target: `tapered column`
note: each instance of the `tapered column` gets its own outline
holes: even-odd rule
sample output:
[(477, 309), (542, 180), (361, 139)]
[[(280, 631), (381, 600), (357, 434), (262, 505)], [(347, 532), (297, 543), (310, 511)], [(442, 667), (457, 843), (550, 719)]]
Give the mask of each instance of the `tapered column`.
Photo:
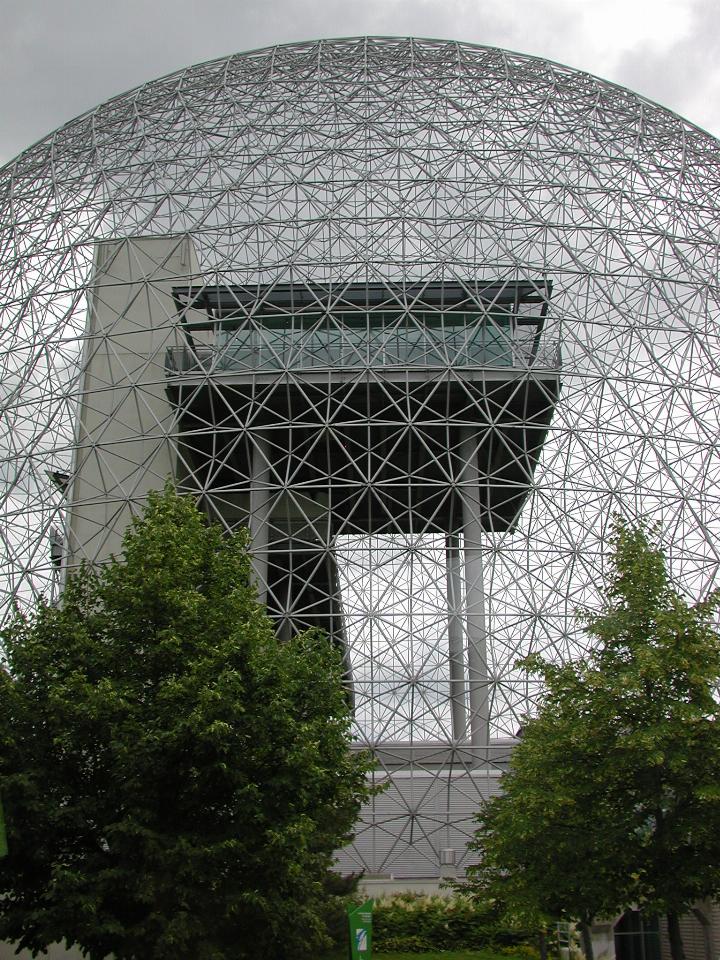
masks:
[(267, 438), (255, 433), (252, 437), (251, 466), (250, 511), (249, 524), (251, 536), (252, 571), (259, 601), (265, 605), (268, 601), (268, 556), (270, 533), (270, 477), (269, 446)]
[(446, 537), (446, 559), (448, 606), (448, 645), (452, 734), (453, 740), (462, 740), (466, 735), (467, 731), (464, 642), (462, 607), (462, 566), (458, 535), (452, 534)]
[(471, 742), (473, 746), (487, 746), (489, 742), (489, 712), (486, 617), (482, 549), (481, 503), (477, 451), (477, 439), (472, 428), (462, 428), (460, 449), (461, 467), (461, 490), (464, 542), (465, 588), (468, 680)]

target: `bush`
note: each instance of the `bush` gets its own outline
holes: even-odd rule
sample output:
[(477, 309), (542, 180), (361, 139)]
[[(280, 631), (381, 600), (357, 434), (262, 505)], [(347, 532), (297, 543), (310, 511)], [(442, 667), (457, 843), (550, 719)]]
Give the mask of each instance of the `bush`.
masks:
[(529, 960), (538, 955), (528, 944), (529, 932), (511, 930), (503, 925), (494, 904), (473, 903), (469, 898), (459, 895), (451, 897), (421, 895), (413, 893), (402, 893), (380, 899), (375, 903), (373, 924), (373, 938), (375, 949), (379, 952), (403, 951), (418, 952), (429, 950), (503, 948), (514, 954), (520, 946), (523, 957)]
[(527, 943), (519, 943), (512, 946), (497, 947), (498, 954), (513, 958), (513, 960), (539, 960), (540, 955), (537, 948)]
[(382, 945), (375, 948), (380, 952), (419, 953), (423, 953), (433, 949), (433, 945), (427, 940), (421, 937), (415, 936), (399, 936), (397, 937), (389, 937), (382, 941)]

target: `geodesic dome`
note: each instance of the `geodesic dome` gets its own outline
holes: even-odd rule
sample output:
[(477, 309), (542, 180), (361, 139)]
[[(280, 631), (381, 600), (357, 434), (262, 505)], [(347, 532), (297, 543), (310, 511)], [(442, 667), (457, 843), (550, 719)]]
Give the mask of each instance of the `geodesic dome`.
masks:
[(373, 746), (394, 787), (373, 802), (347, 864), (378, 873), (434, 875), (444, 849), (461, 850), (479, 794), (487, 791), (535, 691), (515, 662), (530, 651), (561, 659), (583, 650), (575, 609), (596, 601), (612, 512), (659, 521), (673, 572), (691, 594), (701, 595), (716, 582), (718, 567), (718, 143), (707, 134), (629, 91), (553, 63), (488, 48), (431, 40), (349, 39), (274, 47), (195, 66), (114, 98), (47, 137), (0, 171), (1, 473), (3, 496), (2, 607), (56, 591), (79, 560), (99, 561), (115, 550), (132, 511), (170, 474), (225, 526), (250, 525), (258, 588), (282, 631), (317, 623), (344, 648), (360, 743)]

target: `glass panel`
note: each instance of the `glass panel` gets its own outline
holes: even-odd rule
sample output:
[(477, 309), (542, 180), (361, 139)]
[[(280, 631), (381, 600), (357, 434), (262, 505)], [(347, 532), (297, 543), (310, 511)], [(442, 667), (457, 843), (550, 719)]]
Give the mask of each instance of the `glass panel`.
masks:
[(516, 337), (513, 319), (506, 311), (480, 315), (460, 312), (436, 312), (424, 311), (413, 314), (390, 311), (371, 313), (358, 311), (329, 315), (315, 313), (264, 316), (250, 320), (243, 318), (239, 327), (231, 318), (219, 322), (216, 331), (216, 348), (222, 352), (217, 362), (219, 369), (280, 369), (290, 366), (300, 368), (354, 367), (367, 364), (382, 366), (512, 366), (518, 355), (529, 354), (526, 330), (521, 340)]

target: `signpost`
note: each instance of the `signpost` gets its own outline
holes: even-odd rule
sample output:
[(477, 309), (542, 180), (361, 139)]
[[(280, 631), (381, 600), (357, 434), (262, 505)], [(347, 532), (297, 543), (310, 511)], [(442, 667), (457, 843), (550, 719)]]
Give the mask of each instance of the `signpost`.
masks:
[(372, 916), (373, 900), (369, 899), (360, 906), (353, 908), (348, 907), (348, 915), (350, 938), (350, 954), (351, 960), (372, 960)]

